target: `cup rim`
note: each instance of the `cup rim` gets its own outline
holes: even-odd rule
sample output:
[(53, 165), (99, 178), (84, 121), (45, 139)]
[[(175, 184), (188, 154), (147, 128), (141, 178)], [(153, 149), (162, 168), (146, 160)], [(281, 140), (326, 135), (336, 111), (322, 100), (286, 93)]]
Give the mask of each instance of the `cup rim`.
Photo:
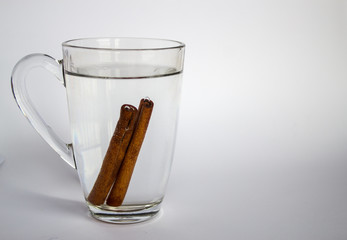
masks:
[[(92, 37), (90, 38), (79, 38), (68, 40), (62, 43), (62, 46), (65, 47), (82, 49), (95, 50), (119, 51), (141, 51), (152, 50), (150, 51), (157, 50), (164, 50), (184, 48), (185, 46), (186, 45), (182, 42), (174, 40), (155, 38), (147, 38), (125, 37)], [(145, 48), (147, 47), (133, 48), (122, 48), (102, 47), (98, 47), (84, 46), (80, 44), (75, 43), (79, 41), (98, 40), (103, 40), (101, 39), (108, 40), (118, 40), (116, 39), (123, 40), (137, 40), (156, 41), (167, 42), (167, 43), (172, 45), (173, 46), (161, 47), (151, 47)]]

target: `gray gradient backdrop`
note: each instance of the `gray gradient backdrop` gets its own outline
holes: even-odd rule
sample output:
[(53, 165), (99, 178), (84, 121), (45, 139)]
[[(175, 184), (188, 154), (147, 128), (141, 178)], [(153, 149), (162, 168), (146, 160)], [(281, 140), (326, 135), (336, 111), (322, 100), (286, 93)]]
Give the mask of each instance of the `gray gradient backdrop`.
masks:
[[(2, 0), (0, 4), (0, 27), (2, 34), (0, 40), (0, 155), (6, 159), (0, 166), (0, 239), (192, 239), (285, 240), (328, 240), (347, 239), (347, 1), (331, 0), (292, 0), (288, 1), (254, 0), (216, 0), (212, 1), (190, 0), (150, 0), (146, 1), (132, 0), (67, 1), (37, 0), (30, 1)], [(40, 51), (61, 59), (61, 42), (75, 37), (118, 36), (167, 38), (183, 41), (187, 44), (182, 102), (175, 157), (167, 193), (160, 216), (150, 222), (128, 226), (118, 226), (99, 222), (88, 216), (76, 174), (41, 138), (22, 115), (13, 99), (10, 87), (10, 77), (13, 66), (22, 56)], [(45, 119), (65, 140), (69, 139), (65, 90), (49, 73), (36, 69), (30, 75), (30, 92), (35, 103)]]

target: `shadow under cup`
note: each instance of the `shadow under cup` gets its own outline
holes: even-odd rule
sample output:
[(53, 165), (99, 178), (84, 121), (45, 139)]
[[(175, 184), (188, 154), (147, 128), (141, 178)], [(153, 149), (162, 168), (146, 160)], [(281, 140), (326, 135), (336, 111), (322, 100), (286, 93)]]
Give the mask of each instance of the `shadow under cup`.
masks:
[[(87, 204), (92, 215), (99, 220), (115, 223), (129, 223), (145, 221), (157, 214), (164, 197), (173, 157), (181, 88), (185, 44), (176, 41), (155, 39), (121, 38), (96, 38), (71, 40), (63, 43), (63, 61), (58, 61), (59, 67), (63, 66), (63, 76), (58, 76), (66, 87), (68, 103), (72, 144), (66, 144), (50, 131), (45, 130), (46, 125), (43, 120), (35, 126), (35, 112), (21, 100), (27, 97), (16, 83), (13, 86), (16, 99), (24, 114), (29, 115), (29, 120), (50, 145), (73, 167), (77, 170)], [(37, 65), (41, 65), (57, 75), (59, 71), (52, 67), (54, 63), (45, 56), (36, 56), (36, 60), (29, 57), (22, 65), (35, 61)], [(21, 70), (19, 66), (14, 72), (12, 82), (16, 80)]]

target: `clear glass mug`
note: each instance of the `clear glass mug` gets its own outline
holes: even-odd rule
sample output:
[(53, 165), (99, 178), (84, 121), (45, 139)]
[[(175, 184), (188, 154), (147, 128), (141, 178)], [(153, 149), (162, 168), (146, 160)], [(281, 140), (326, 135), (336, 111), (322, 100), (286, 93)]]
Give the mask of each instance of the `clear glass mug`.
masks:
[[(58, 154), (71, 166), (77, 170), (87, 205), (92, 215), (99, 220), (115, 223), (129, 223), (145, 221), (158, 213), (164, 196), (173, 157), (182, 78), (185, 44), (176, 41), (157, 39), (119, 38), (91, 38), (66, 41), (62, 44), (63, 60), (57, 60), (45, 54), (34, 54), (26, 56), (15, 65), (12, 75), (12, 91), (20, 109), (37, 131)], [(26, 76), (33, 67), (42, 67), (54, 74), (66, 88), (72, 143), (68, 144), (62, 141), (40, 116), (31, 102), (26, 87)]]

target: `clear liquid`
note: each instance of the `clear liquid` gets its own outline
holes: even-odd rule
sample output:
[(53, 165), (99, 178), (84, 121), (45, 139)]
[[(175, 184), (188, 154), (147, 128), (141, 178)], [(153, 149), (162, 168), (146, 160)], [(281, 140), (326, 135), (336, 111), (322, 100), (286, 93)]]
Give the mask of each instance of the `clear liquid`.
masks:
[[(120, 114), (120, 109), (123, 104), (130, 104), (137, 107), (142, 98), (148, 97), (154, 102), (154, 106), (151, 118), (144, 141), (142, 145), (123, 205), (138, 205), (158, 202), (163, 198), (170, 170), (173, 155), (181, 82), (181, 73), (175, 73), (173, 69), (148, 67), (136, 67), (136, 73), (130, 74), (134, 69), (125, 66), (114, 72), (108, 72), (110, 77), (90, 77), (104, 75), (102, 68), (94, 68), (79, 69), (78, 74), (65, 72), (65, 77), (68, 99), (69, 112), (73, 145), (77, 168), (86, 199), (94, 184), (99, 172)], [(128, 76), (138, 76), (134, 78)]]

